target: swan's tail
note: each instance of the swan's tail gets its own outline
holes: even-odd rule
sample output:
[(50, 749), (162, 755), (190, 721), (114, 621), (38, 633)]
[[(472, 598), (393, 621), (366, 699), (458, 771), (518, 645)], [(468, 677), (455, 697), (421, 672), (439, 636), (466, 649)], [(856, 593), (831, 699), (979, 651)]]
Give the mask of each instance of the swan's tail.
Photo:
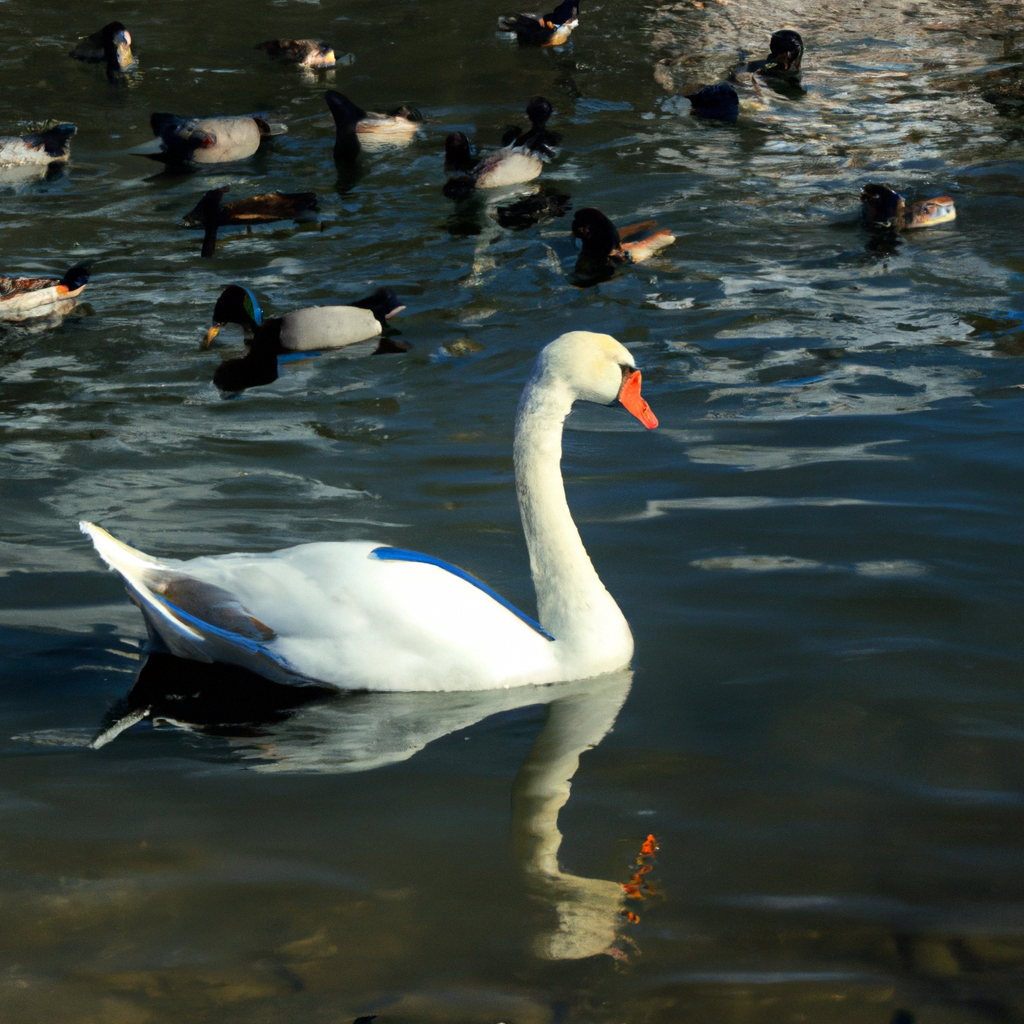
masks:
[(119, 541), (102, 528), (83, 520), (79, 527), (92, 541), (101, 558), (121, 576), (132, 600), (142, 611), (152, 637), (159, 638), (171, 653), (179, 657), (208, 663), (216, 661), (239, 665), (279, 682), (292, 683), (305, 680), (292, 671), (282, 657), (267, 649), (267, 644), (276, 638), (274, 631), (251, 615), (229, 591), (191, 576), (175, 566), (164, 563)]

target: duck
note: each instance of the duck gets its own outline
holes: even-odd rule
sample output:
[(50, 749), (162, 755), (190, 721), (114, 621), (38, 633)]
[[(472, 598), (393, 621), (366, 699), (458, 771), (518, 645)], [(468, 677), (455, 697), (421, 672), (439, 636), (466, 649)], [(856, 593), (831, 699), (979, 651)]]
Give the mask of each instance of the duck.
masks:
[(119, 21), (112, 21), (91, 35), (82, 39), (70, 52), (70, 57), (90, 63), (106, 62), (108, 76), (113, 77), (120, 75), (132, 68), (137, 63), (131, 49), (132, 36), (126, 27)]
[(564, 0), (549, 14), (519, 14), (503, 16), (498, 19), (499, 31), (516, 37), (520, 46), (552, 47), (562, 45), (568, 41), (574, 28), (578, 27), (578, 14), (579, 0)]
[(532, 126), (525, 132), (517, 126), (510, 126), (503, 135), (501, 142), (503, 147), (526, 152), (546, 162), (555, 156), (562, 139), (560, 134), (547, 130), (546, 125), (553, 112), (551, 105), (544, 97), (536, 96), (527, 103), (526, 112)]
[(571, 233), (583, 243), (575, 270), (578, 284), (591, 284), (609, 278), (622, 263), (640, 263), (656, 255), (675, 241), (675, 236), (668, 230), (663, 229), (633, 242), (623, 242), (622, 237), (632, 235), (655, 226), (655, 221), (646, 221), (617, 229), (607, 216), (595, 208), (587, 207), (577, 211), (572, 222)]
[(869, 183), (863, 187), (860, 197), (863, 224), (871, 229), (897, 231), (929, 227), (951, 222), (957, 218), (954, 200), (948, 196), (941, 196), (917, 202), (908, 206), (906, 198), (887, 184)]
[(205, 229), (201, 257), (213, 257), (215, 250), (217, 231), (220, 226), (239, 224), (249, 225), (267, 223), (287, 219), (303, 219), (313, 214), (318, 208), (318, 199), (315, 193), (266, 193), (225, 204), (220, 203), (223, 196), (230, 189), (230, 185), (207, 191), (200, 201), (183, 219), (185, 226)]
[(361, 136), (360, 143), (368, 148), (379, 148), (386, 145), (408, 145), (423, 126), (424, 118), (420, 111), (404, 104), (384, 112), (365, 111), (356, 124), (357, 135)]
[(730, 82), (723, 82), (704, 87), (684, 96), (691, 102), (691, 114), (706, 119), (720, 121), (735, 125), (739, 112), (739, 98), (735, 88)]
[(358, 157), (361, 147), (358, 135), (358, 124), (367, 117), (366, 111), (359, 107), (346, 96), (334, 90), (328, 90), (325, 94), (325, 99), (335, 123), (336, 135), (333, 153), (335, 162), (341, 164), (350, 163)]
[[(372, 339), (380, 335), (390, 319), (405, 308), (391, 291), (381, 288), (365, 298), (346, 305), (308, 307), (290, 312), (279, 318), (265, 320), (257, 298), (250, 290), (238, 285), (229, 285), (220, 295), (214, 309), (212, 325), (206, 333), (203, 344), (207, 348), (226, 324), (233, 323), (242, 326), (247, 350), (244, 357), (223, 361), (215, 372), (214, 383), (221, 391), (234, 392), (271, 383), (278, 378), (278, 357), (297, 353), (316, 354), (323, 350), (338, 349)], [(376, 352), (383, 353), (406, 351), (404, 346), (382, 339)]]
[(309, 68), (330, 68), (335, 66), (337, 61), (334, 49), (331, 45), (323, 41), (308, 39), (278, 39), (256, 44), (255, 49), (265, 52), (270, 59), (284, 63), (292, 63)]
[(800, 78), (803, 49), (803, 42), (799, 33), (793, 30), (780, 30), (773, 33), (770, 40), (770, 54), (762, 60), (750, 62), (746, 66), (746, 70), (767, 77), (780, 78), (793, 81)]
[(449, 134), (445, 141), (445, 172), (451, 176), (443, 189), (445, 195), (451, 198), (463, 198), (475, 188), (491, 188), (523, 183), (539, 176), (543, 168), (543, 161), (540, 156), (525, 149), (507, 146), (484, 158), (475, 159), (472, 154), (468, 137), (464, 133), (456, 131)]
[(541, 350), (519, 403), (513, 449), (517, 493), (537, 600), (538, 620), (534, 620), (469, 573), (433, 556), (369, 540), (304, 544), (273, 552), (202, 556), (183, 561), (158, 559), (119, 541), (97, 524), (79, 523), (103, 561), (121, 577), (155, 639), (178, 657), (240, 665), (277, 682), (317, 683), (341, 690), (394, 691), (476, 691), (595, 677), (628, 666), (635, 648), (629, 624), (592, 565), (570, 513), (560, 470), (563, 424), (576, 401), (621, 405), (650, 430), (659, 423), (641, 393), (641, 375), (629, 350), (610, 335), (574, 330), (555, 339)]
[(0, 137), (0, 168), (12, 166), (33, 165), (43, 167), (67, 162), (70, 154), (70, 141), (77, 131), (76, 125), (69, 123), (60, 123), (37, 133), (32, 133), (20, 136)]
[(77, 299), (84, 289), (89, 279), (89, 271), (84, 265), (77, 265), (70, 268), (62, 278), (10, 276), (0, 274), (0, 321), (19, 321), (37, 317), (64, 315), (77, 305)]
[(150, 120), (155, 139), (151, 142), (133, 149), (132, 154), (145, 156), (172, 166), (187, 167), (238, 161), (254, 155), (265, 137), (285, 131), (284, 125), (273, 126), (260, 116), (226, 116), (192, 117), (163, 112), (153, 112)]
[(564, 216), (572, 207), (570, 194), (541, 188), (536, 193), (522, 198), (506, 206), (499, 206), (496, 211), (496, 218), (501, 226), (514, 230), (521, 230), (551, 218)]

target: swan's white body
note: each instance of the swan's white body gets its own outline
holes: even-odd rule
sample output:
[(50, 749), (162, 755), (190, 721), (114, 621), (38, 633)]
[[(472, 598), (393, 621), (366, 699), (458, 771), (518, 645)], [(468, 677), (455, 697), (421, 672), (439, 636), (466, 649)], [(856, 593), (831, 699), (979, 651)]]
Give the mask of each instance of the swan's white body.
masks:
[(120, 573), (152, 632), (177, 656), (238, 664), (278, 681), (312, 680), (346, 689), (385, 691), (480, 690), (590, 677), (626, 666), (633, 653), (633, 639), (624, 616), (596, 574), (569, 513), (560, 471), (562, 427), (575, 399), (611, 404), (619, 397), (649, 427), (657, 423), (639, 396), (639, 381), (630, 352), (609, 336), (572, 331), (544, 348), (523, 394), (516, 425), (515, 456), (517, 490), (536, 591), (541, 628), (453, 567), (371, 542), (314, 543), (265, 554), (235, 554), (162, 562), (124, 545), (93, 524), (80, 524), (109, 566)]

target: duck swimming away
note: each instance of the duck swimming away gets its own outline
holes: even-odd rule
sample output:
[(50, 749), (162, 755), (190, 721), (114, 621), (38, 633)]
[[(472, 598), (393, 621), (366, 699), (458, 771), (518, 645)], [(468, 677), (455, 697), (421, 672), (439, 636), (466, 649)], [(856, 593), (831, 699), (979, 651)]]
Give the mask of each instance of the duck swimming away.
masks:
[(935, 226), (951, 222), (957, 218), (954, 200), (948, 196), (942, 196), (917, 202), (908, 206), (905, 197), (886, 184), (869, 183), (863, 187), (860, 198), (863, 224), (871, 229), (897, 231)]
[(284, 40), (272, 40), (256, 45), (255, 49), (263, 51), (273, 60), (285, 63), (291, 63), (310, 68), (333, 68), (337, 62), (334, 48), (329, 44), (321, 41), (308, 39), (294, 40)]
[(83, 291), (89, 279), (88, 269), (80, 264), (68, 270), (62, 279), (43, 277), (27, 277), (0, 275), (0, 321), (20, 321), (38, 317), (64, 315), (77, 305), (77, 298)]
[(498, 21), (499, 31), (510, 36), (514, 35), (521, 46), (549, 47), (562, 45), (567, 42), (574, 28), (578, 27), (578, 0), (564, 0), (549, 14), (519, 14), (500, 17)]
[(507, 129), (502, 138), (502, 146), (530, 154), (546, 162), (555, 156), (562, 139), (560, 134), (547, 130), (546, 125), (553, 112), (551, 105), (544, 97), (537, 96), (528, 102), (526, 112), (531, 124), (531, 128), (524, 132), (516, 125)]
[(582, 247), (574, 272), (575, 283), (583, 288), (611, 277), (617, 267), (625, 263), (640, 263), (656, 255), (676, 240), (670, 231), (664, 229), (632, 242), (623, 242), (622, 238), (656, 226), (654, 221), (641, 222), (618, 229), (603, 213), (595, 208), (582, 208), (575, 214), (571, 228), (573, 235), (581, 240)]
[(540, 619), (536, 622), (466, 572), (433, 557), (371, 541), (310, 543), (275, 552), (198, 557), (187, 561), (161, 560), (129, 547), (91, 523), (80, 524), (105, 562), (122, 576), (130, 596), (142, 611), (151, 635), (179, 657), (240, 665), (279, 682), (320, 683), (338, 688), (395, 691), (481, 690), (591, 677), (627, 666), (633, 654), (633, 639), (624, 615), (599, 579), (570, 515), (560, 469), (563, 424), (575, 401), (622, 405), (651, 430), (658, 422), (641, 395), (641, 378), (631, 353), (610, 335), (574, 331), (561, 336), (541, 350), (518, 407), (514, 446), (516, 485)]
[(77, 131), (76, 125), (68, 123), (58, 124), (43, 131), (20, 136), (0, 137), (0, 168), (7, 166), (23, 166), (32, 165), (44, 167), (67, 162), (70, 152), (70, 141)]
[(444, 171), (451, 175), (442, 190), (448, 198), (459, 199), (465, 198), (476, 188), (491, 188), (523, 183), (539, 176), (543, 168), (543, 160), (539, 156), (524, 149), (513, 147), (505, 147), (486, 157), (479, 159), (473, 157), (468, 137), (463, 132), (453, 132), (446, 137)]

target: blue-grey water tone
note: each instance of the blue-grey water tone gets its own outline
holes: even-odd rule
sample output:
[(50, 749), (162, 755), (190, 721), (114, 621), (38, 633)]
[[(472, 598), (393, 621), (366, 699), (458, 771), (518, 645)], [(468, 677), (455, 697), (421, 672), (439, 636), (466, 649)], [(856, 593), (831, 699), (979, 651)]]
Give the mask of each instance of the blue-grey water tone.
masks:
[[(982, 98), (994, 83), (1020, 82), (1024, 16), (1014, 0), (583, 2), (580, 26), (561, 50), (522, 49), (494, 35), (506, 1), (114, 3), (0, 0), (0, 136), (32, 131), (49, 118), (78, 124), (65, 173), (0, 176), (0, 273), (55, 274), (88, 262), (94, 275), (75, 314), (0, 332), (0, 637), (0, 1018), (7, 1024), (351, 1021), (538, 1024), (887, 1023), (903, 1009), (921, 1024), (1018, 1021), (1024, 1013), (1024, 534), (1024, 119)], [(168, 723), (229, 721), (238, 678), (155, 661), (127, 700), (146, 655), (143, 620), (76, 528), (86, 518), (152, 554), (178, 557), (366, 537), (432, 553), (467, 568), (532, 614), (533, 596), (515, 499), (510, 446), (517, 398), (539, 347), (574, 327), (610, 332), (633, 350), (661, 428), (648, 433), (620, 409), (579, 408), (568, 423), (564, 468), (569, 500), (595, 565), (634, 628), (634, 671), (596, 681), (478, 695), (350, 696), (289, 709), (251, 683), (261, 708), (207, 731)], [(444, 134), (463, 129), (486, 152), (538, 93), (551, 100), (564, 148), (539, 179), (625, 224), (653, 218), (679, 238), (663, 255), (587, 290), (574, 287), (570, 215), (518, 233), (499, 228), (493, 212), (516, 188), (458, 205), (441, 195)], [(211, 384), (215, 366), (242, 346), (237, 327), (200, 349), (219, 289), (234, 281), (253, 288), (269, 314), (392, 288), (408, 305), (393, 323), (408, 354), (335, 354), (284, 365), (279, 381), (226, 401)], [(156, 112), (260, 115), (288, 127), (245, 164), (182, 175), (133, 154)], [(804, 34), (804, 94), (741, 79), (737, 126), (696, 121), (683, 94), (766, 52), (769, 33), (786, 26)], [(179, 223), (207, 189), (227, 184), (229, 200), (276, 189), (319, 194), (317, 222), (222, 229), (215, 258), (200, 259), (201, 234)], [(360, 176), (338, 173), (324, 92), (331, 87), (378, 111), (409, 102), (427, 118), (411, 146), (363, 152)], [(956, 223), (885, 240), (859, 227), (857, 195), (867, 181), (887, 182), (912, 198), (951, 194)], [(66, 55), (78, 39), (116, 17), (129, 26), (139, 67), (120, 83)], [(278, 37), (323, 38), (354, 60), (326, 73), (272, 63), (254, 45)], [(159, 672), (151, 714), (97, 751), (87, 744)], [(200, 695), (217, 692), (221, 705), (202, 719)]]

